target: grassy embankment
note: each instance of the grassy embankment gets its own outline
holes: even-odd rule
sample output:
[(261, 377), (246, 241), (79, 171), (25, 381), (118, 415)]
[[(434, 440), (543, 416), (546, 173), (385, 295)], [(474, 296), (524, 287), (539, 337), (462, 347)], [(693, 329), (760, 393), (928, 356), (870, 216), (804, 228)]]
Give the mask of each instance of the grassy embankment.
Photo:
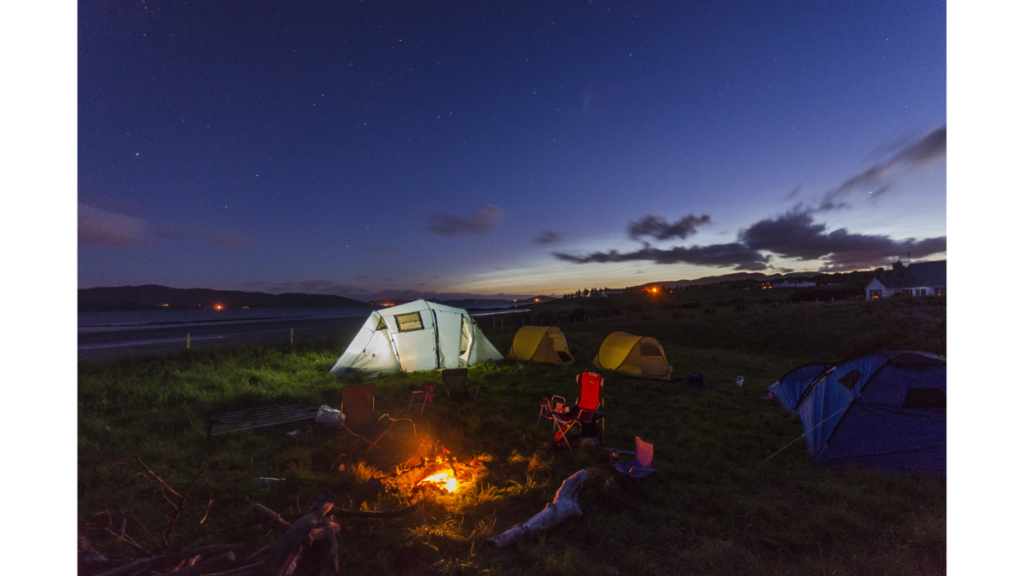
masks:
[[(483, 385), (475, 417), (444, 418), (436, 407), (416, 423), (416, 433), (438, 438), (464, 461), (478, 455), (488, 460), (486, 474), (473, 486), (457, 494), (427, 497), (418, 513), (392, 520), (340, 519), (342, 573), (643, 574), (935, 574), (945, 572), (946, 479), (934, 476), (812, 466), (802, 439), (767, 462), (765, 458), (801, 434), (799, 420), (763, 397), (767, 386), (792, 367), (811, 361), (834, 360), (879, 349), (913, 349), (945, 354), (945, 302), (933, 299), (774, 305), (752, 291), (726, 303), (735, 293), (706, 292), (557, 302), (530, 312), (535, 323), (554, 323), (564, 330), (578, 363), (570, 367), (509, 363), (471, 368), (471, 383)], [(115, 557), (136, 554), (104, 533), (109, 519), (128, 518), (127, 533), (149, 548), (166, 533), (173, 507), (139, 475), (138, 457), (180, 492), (205, 465), (175, 530), (178, 545), (202, 536), (206, 543), (245, 542), (243, 557), (277, 537), (247, 519), (248, 502), (259, 502), (283, 514), (300, 512), (323, 489), (333, 490), (340, 507), (392, 509), (409, 503), (403, 495), (375, 495), (365, 481), (410, 455), (416, 444), (410, 422), (398, 422), (382, 450), (363, 455), (365, 443), (319, 426), (303, 425), (297, 438), (285, 436), (291, 426), (206, 439), (206, 417), (212, 413), (270, 404), (339, 405), (341, 388), (359, 380), (337, 381), (327, 373), (345, 343), (327, 343), (221, 351), (97, 365), (79, 367), (79, 527), (99, 549)], [(575, 374), (588, 369), (605, 335), (616, 330), (657, 337), (677, 375), (704, 372), (709, 387), (703, 394), (679, 383), (633, 379), (606, 372), (607, 445), (629, 449), (636, 434), (655, 444), (657, 474), (641, 482), (613, 477), (604, 450), (565, 451), (549, 448), (550, 429), (535, 426), (540, 397), (555, 393), (572, 396)], [(565, 477), (584, 467), (592, 474), (578, 495), (585, 514), (555, 532), (508, 550), (487, 549), (482, 541), (539, 512)], [(378, 412), (403, 416), (412, 390), (439, 379), (438, 372), (392, 375), (376, 380)], [(508, 351), (521, 318), (480, 319), (481, 328), (501, 351)], [(287, 478), (261, 487), (259, 476)], [(736, 375), (745, 375), (746, 387), (735, 387)]]

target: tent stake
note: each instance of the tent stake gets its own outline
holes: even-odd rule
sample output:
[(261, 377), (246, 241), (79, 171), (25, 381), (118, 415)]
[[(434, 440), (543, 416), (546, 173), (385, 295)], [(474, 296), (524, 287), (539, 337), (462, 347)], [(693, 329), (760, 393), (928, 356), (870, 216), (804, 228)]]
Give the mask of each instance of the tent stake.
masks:
[(290, 345), (294, 346), (294, 328), (291, 328), (290, 333)]
[(190, 334), (188, 333), (186, 333), (186, 349), (190, 349)]

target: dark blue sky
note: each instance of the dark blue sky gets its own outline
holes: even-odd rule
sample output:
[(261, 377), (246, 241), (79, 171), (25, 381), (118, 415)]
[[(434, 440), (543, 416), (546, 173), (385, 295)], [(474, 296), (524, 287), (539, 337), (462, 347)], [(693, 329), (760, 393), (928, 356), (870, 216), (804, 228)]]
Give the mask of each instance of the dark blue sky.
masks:
[(849, 270), (887, 265), (890, 261), (946, 258), (946, 16), (942, 2), (735, 2), (729, 3), (479, 2), (427, 7), (424, 3), (156, 2), (79, 3), (78, 132), (79, 286), (157, 284), (182, 287), (334, 293), (363, 299), (383, 295), (561, 293), (592, 286), (617, 287), (738, 271)]

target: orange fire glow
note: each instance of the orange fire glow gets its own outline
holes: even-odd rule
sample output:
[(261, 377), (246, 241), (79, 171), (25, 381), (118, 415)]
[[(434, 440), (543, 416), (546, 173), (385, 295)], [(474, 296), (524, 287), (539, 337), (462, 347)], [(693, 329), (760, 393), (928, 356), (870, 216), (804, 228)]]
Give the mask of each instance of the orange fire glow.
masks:
[(216, 310), (222, 310), (223, 308), (224, 307), (220, 304), (216, 304), (215, 307)]
[(449, 493), (453, 493), (457, 491), (458, 485), (457, 480), (449, 469), (435, 474), (420, 481), (419, 485), (432, 484), (444, 489)]

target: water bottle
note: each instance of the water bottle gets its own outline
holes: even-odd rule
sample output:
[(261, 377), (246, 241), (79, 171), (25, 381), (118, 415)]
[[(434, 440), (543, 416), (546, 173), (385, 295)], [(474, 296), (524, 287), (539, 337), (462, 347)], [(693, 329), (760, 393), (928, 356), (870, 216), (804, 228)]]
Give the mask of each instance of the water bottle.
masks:
[(742, 375), (738, 375), (736, 381), (737, 386), (742, 387), (743, 387), (744, 383), (744, 378)]

